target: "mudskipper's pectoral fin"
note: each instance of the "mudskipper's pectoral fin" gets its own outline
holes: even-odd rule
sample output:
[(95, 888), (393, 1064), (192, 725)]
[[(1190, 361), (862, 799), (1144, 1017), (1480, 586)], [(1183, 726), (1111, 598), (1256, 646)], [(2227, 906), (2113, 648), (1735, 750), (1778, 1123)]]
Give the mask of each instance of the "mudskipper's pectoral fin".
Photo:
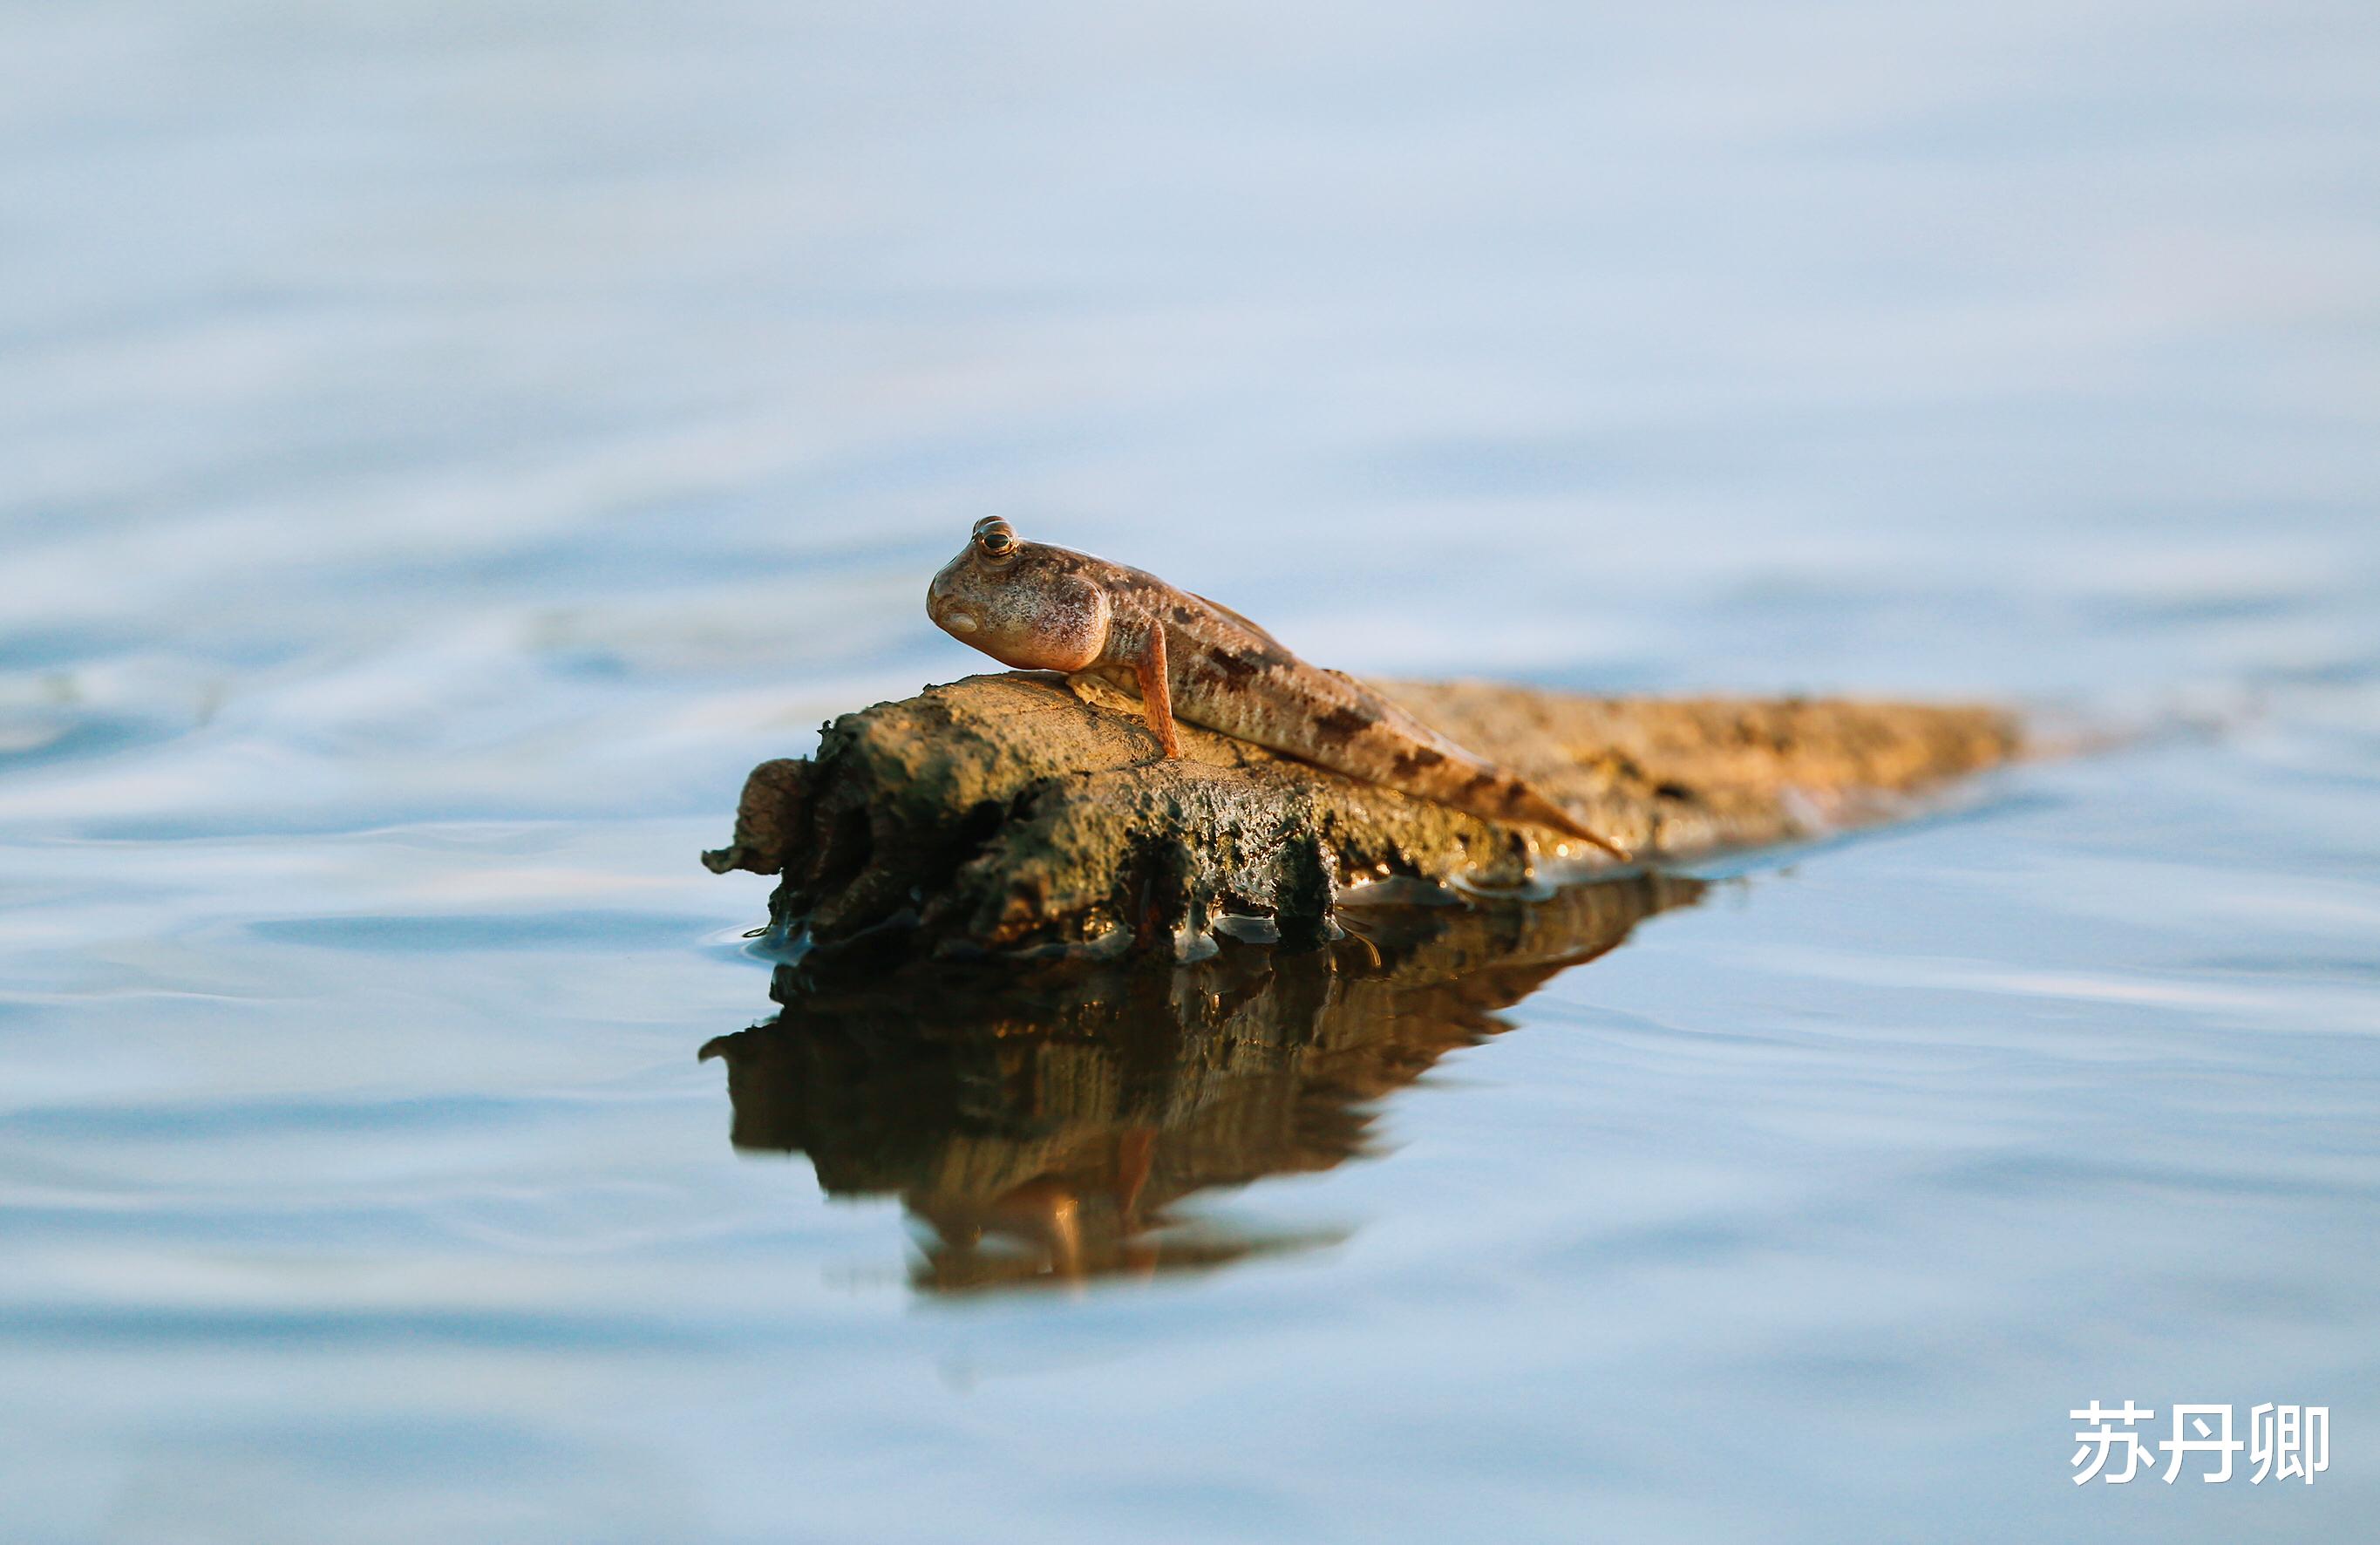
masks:
[(1133, 663), (1148, 726), (1159, 739), (1164, 757), (1174, 758), (1181, 754), (1176, 726), (1171, 704), (1165, 637), (1162, 627), (1151, 625), (1148, 644)]

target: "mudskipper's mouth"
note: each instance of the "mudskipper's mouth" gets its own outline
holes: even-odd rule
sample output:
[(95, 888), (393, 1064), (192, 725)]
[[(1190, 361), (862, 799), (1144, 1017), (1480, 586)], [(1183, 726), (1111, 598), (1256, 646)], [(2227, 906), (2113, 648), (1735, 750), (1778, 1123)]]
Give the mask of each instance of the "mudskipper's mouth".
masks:
[(978, 620), (971, 614), (964, 610), (944, 610), (937, 619), (944, 629), (955, 635), (965, 635), (976, 632), (979, 626)]

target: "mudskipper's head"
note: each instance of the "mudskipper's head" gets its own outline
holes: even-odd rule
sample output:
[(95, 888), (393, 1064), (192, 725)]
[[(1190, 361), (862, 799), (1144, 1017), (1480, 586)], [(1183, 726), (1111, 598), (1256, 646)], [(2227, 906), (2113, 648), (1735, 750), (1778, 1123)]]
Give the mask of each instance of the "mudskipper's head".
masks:
[(936, 575), (929, 587), (927, 607), (930, 619), (949, 634), (1012, 667), (1075, 672), (1096, 663), (1106, 639), (1111, 613), (1108, 593), (1086, 569), (1092, 561), (1066, 550), (1021, 541), (1005, 520), (989, 517), (976, 523), (968, 546)]

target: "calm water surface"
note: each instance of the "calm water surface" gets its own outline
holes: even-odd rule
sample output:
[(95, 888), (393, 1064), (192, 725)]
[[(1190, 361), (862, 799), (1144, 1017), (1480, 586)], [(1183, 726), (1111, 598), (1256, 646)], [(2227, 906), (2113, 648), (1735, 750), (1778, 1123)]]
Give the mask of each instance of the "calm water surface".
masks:
[[(1686, 1540), (2357, 1539), (2380, 1505), (2380, 30), (2366, 4), (1741, 6), (859, 7), (91, 3), (0, 6), (0, 1528), (13, 1541), (1674, 1539)], [(967, 1017), (1037, 1028), (1030, 1002), (773, 1004), (760, 879), (703, 873), (750, 763), (808, 748), (821, 718), (975, 668), (921, 614), (925, 578), (990, 510), (1226, 599), (1315, 657), (1363, 672), (1489, 675), (1599, 689), (1845, 690), (1995, 698), (2160, 732), (2121, 752), (2016, 770), (1928, 822), (1580, 903), (1576, 915), (1381, 941), (1387, 975), (1264, 990), (1223, 969), (987, 1049)], [(2334, 1454), (2317, 1484), (2071, 1486), (2068, 1408), (2092, 1401), (2328, 1404)], [(933, 1045), (870, 1060), (901, 1014)]]

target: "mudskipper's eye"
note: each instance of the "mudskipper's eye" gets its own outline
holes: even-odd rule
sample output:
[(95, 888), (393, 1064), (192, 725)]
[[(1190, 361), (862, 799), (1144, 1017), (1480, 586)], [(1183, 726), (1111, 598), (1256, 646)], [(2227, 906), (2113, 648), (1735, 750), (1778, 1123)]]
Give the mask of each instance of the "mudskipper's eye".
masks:
[(1006, 557), (1014, 552), (1018, 544), (1012, 529), (1007, 522), (997, 517), (986, 517), (976, 524), (973, 533), (974, 541), (987, 555), (996, 558)]

